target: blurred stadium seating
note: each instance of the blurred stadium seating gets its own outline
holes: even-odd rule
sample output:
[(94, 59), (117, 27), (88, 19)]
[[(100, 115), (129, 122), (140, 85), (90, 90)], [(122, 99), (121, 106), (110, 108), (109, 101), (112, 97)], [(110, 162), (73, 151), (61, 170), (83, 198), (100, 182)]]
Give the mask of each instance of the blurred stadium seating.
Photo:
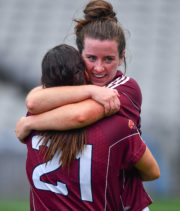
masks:
[[(179, 164), (180, 158), (179, 152), (180, 146), (180, 111), (179, 107), (180, 101), (180, 31), (180, 0), (156, 0), (149, 1), (135, 0), (111, 0), (120, 22), (125, 30), (127, 37), (127, 59), (128, 63), (127, 74), (137, 80), (141, 88), (143, 96), (142, 117), (142, 124), (143, 136), (149, 146), (152, 150), (160, 165), (161, 171), (161, 178), (154, 183), (150, 183), (147, 187), (152, 193), (169, 194), (180, 194), (179, 176), (180, 172)], [(25, 146), (19, 143), (16, 138), (14, 132), (15, 124), (19, 117), (26, 114), (25, 101), (25, 97), (28, 90), (39, 84), (40, 80), (42, 58), (48, 49), (60, 43), (67, 43), (75, 46), (73, 31), (73, 24), (72, 19), (81, 16), (81, 10), (88, 0), (56, 0), (52, 1), (46, 0), (33, 0), (29, 1), (19, 0), (0, 0), (0, 90), (1, 104), (0, 115), (1, 119), (0, 124), (0, 166), (1, 170), (0, 179), (0, 197), (16, 194), (18, 188), (20, 196), (28, 192), (28, 187), (25, 172), (25, 158), (26, 150)], [(9, 181), (3, 186), (5, 180)], [(11, 172), (7, 167), (11, 167)]]

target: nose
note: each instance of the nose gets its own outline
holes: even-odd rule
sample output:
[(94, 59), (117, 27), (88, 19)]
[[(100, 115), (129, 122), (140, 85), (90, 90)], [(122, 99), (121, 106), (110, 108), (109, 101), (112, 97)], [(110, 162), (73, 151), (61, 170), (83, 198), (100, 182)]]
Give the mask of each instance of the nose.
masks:
[(100, 60), (98, 60), (95, 65), (94, 70), (95, 68), (95, 71), (99, 73), (104, 71), (104, 66), (102, 61)]

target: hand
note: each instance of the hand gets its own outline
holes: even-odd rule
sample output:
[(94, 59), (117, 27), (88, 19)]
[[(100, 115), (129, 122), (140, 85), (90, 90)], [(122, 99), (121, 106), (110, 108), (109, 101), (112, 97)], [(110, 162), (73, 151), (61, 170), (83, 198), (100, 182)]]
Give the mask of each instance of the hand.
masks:
[(94, 86), (93, 87), (91, 90), (91, 95), (92, 99), (93, 99), (103, 105), (105, 109), (105, 116), (110, 116), (118, 111), (119, 111), (120, 107), (120, 100), (119, 98), (120, 96), (117, 90), (109, 88)]
[(15, 128), (15, 132), (17, 137), (20, 141), (20, 142), (25, 143), (24, 140), (29, 134), (30, 134), (31, 130), (32, 129), (28, 128), (28, 123), (27, 125), (28, 121), (28, 117), (21, 117), (17, 123)]

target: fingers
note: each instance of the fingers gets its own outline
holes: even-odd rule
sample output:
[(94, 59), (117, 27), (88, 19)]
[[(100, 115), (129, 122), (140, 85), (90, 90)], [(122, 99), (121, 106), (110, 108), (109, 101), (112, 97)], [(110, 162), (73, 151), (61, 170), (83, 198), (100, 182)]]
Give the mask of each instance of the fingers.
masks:
[(26, 126), (26, 117), (21, 117), (17, 123), (15, 128), (15, 132), (17, 137), (21, 143), (25, 143), (25, 139), (29, 134), (30, 132)]
[(109, 102), (105, 104), (104, 103), (105, 115), (106, 116), (110, 116), (111, 115), (111, 111), (110, 104)]
[(119, 111), (120, 107), (119, 93), (117, 92), (115, 96), (109, 101), (104, 105), (105, 110), (105, 114), (106, 116), (110, 116), (114, 114)]
[(119, 92), (115, 89), (113, 89), (114, 92), (119, 98), (120, 96)]
[(26, 144), (25, 140), (23, 139), (19, 139), (19, 140), (21, 143)]
[(105, 110), (105, 116), (109, 116), (117, 112), (120, 108), (120, 102), (119, 98), (120, 96), (117, 90), (115, 89), (108, 88), (104, 87), (95, 87), (93, 90), (92, 95), (92, 99), (93, 99), (103, 105)]

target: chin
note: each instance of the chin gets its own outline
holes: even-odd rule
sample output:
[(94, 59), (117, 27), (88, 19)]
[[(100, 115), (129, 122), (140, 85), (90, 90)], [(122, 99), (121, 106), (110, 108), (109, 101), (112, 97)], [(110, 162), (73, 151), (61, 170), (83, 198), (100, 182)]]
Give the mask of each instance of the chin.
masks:
[(108, 83), (105, 81), (103, 81), (91, 80), (91, 83), (94, 85), (100, 86), (104, 86)]
[(94, 85), (101, 86), (105, 86), (106, 84), (107, 83), (102, 83), (97, 82), (93, 83)]

